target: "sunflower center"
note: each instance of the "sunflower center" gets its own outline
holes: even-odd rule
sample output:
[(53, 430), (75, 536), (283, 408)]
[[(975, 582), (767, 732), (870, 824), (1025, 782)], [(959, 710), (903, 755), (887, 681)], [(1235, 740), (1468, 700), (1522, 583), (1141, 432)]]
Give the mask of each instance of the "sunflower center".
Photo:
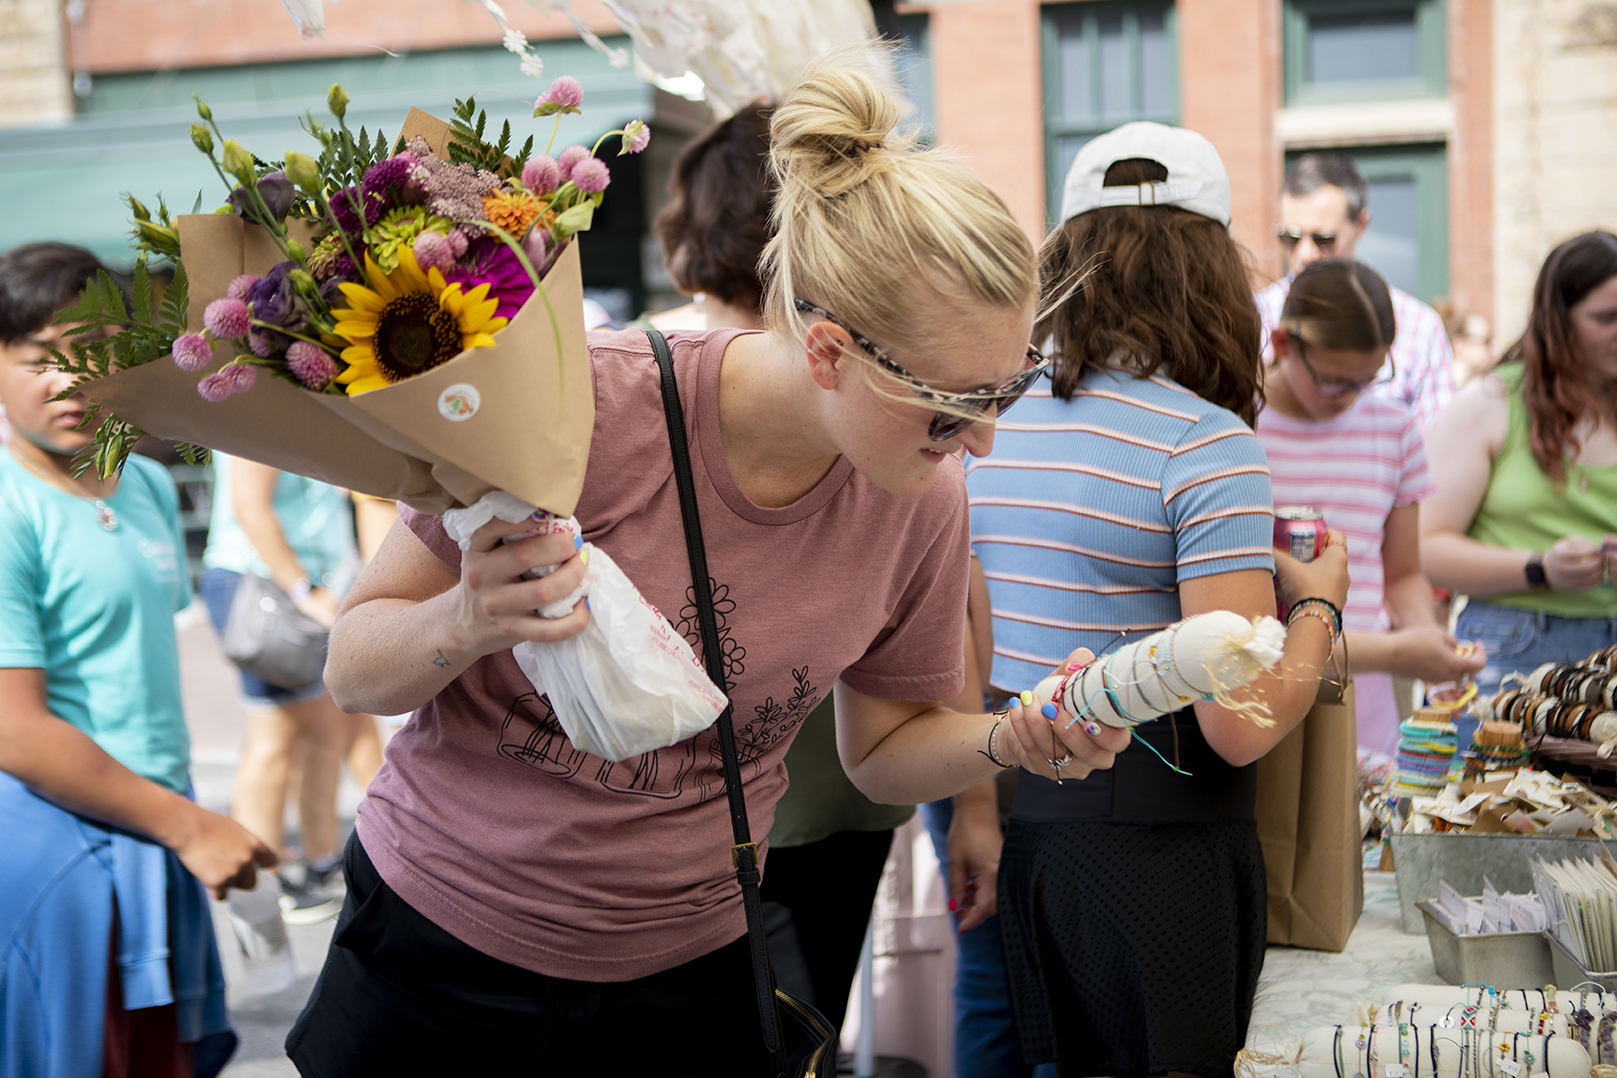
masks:
[(397, 297), (386, 304), (378, 315), (374, 344), (378, 367), (389, 381), (399, 381), (422, 373), (448, 361), (461, 351), (462, 337), (454, 316), (440, 309), (433, 297), (424, 293), (412, 293)]

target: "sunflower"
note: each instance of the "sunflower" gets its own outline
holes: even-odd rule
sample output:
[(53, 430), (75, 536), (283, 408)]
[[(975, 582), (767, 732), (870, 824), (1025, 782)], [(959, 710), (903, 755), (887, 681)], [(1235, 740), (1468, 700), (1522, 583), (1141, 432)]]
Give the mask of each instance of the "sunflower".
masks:
[(447, 284), (436, 266), (424, 274), (409, 248), (400, 248), (398, 269), (391, 273), (384, 272), (367, 252), (365, 274), (368, 286), (344, 282), (340, 287), (351, 306), (333, 311), (335, 337), (343, 348), (341, 357), (349, 365), (336, 379), (350, 396), (361, 394), (430, 370), (470, 348), (495, 344), (492, 334), (505, 326), (507, 319), (495, 316), (497, 301), (487, 297), (488, 285), (480, 285), (464, 293), (460, 284)]

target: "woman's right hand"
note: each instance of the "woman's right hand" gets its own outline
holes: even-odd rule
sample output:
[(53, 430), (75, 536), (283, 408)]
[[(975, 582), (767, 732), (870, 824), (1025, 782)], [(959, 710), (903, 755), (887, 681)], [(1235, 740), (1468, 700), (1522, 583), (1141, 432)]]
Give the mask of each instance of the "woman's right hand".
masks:
[[(580, 635), (589, 622), (587, 604), (581, 599), (570, 613), (556, 620), (538, 616), (538, 610), (573, 593), (582, 581), (588, 558), (576, 550), (569, 534), (534, 535), (535, 522), (529, 519), (513, 524), (497, 518), (476, 531), (462, 557), (458, 618), (465, 646), (477, 656), (506, 650), (524, 641), (557, 642)], [(559, 566), (548, 575), (534, 579), (522, 578), (530, 570), (553, 565)], [(525, 536), (502, 543), (509, 536)]]
[(1587, 590), (1601, 584), (1605, 577), (1605, 557), (1602, 547), (1579, 536), (1567, 536), (1559, 540), (1544, 553), (1542, 560), (1546, 581), (1552, 590), (1570, 592)]
[(206, 886), (217, 899), (224, 900), (227, 888), (250, 889), (255, 885), (257, 868), (275, 868), (279, 860), (275, 852), (234, 820), (187, 802), (190, 816), (184, 837), (171, 847), (184, 866)]
[(1345, 610), (1350, 579), (1348, 568), (1346, 541), (1342, 533), (1333, 531), (1328, 532), (1326, 548), (1312, 562), (1301, 562), (1277, 546), (1274, 550), (1276, 576), (1283, 602), (1287, 609), (1306, 598), (1321, 598), (1331, 601), (1339, 611)]

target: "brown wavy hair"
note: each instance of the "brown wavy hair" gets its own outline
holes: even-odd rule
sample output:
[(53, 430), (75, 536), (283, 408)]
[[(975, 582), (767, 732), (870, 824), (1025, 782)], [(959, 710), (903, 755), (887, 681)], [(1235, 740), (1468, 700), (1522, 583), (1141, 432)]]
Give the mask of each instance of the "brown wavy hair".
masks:
[(772, 232), (770, 221), (773, 187), (768, 171), (772, 105), (760, 99), (697, 135), (678, 153), (669, 183), (670, 200), (653, 221), (652, 231), (663, 247), (665, 267), (676, 288), (685, 293), (706, 293), (731, 306), (758, 309), (763, 290), (759, 277), (759, 260)]
[[(1262, 403), (1261, 366), (1262, 323), (1255, 304), (1243, 253), (1224, 226), (1202, 215), (1172, 207), (1123, 207), (1100, 208), (1069, 219), (1047, 239), (1040, 255), (1046, 312), (1035, 327), (1035, 340), (1054, 339), (1053, 393), (1070, 400), (1088, 367), (1104, 365), (1119, 351), (1133, 358), (1142, 374), (1162, 373), (1208, 401), (1227, 409), (1251, 425)], [(1112, 163), (1102, 182), (1108, 187), (1167, 180), (1167, 168), (1152, 160), (1129, 159)]]
[(1548, 255), (1535, 282), (1532, 307), (1525, 332), (1506, 352), (1500, 362), (1523, 362), (1522, 394), (1529, 422), (1530, 448), (1541, 469), (1558, 483), (1565, 481), (1565, 460), (1582, 448), (1574, 429), (1581, 420), (1595, 416), (1617, 417), (1617, 391), (1603, 400), (1597, 393), (1586, 364), (1578, 351), (1569, 311), (1597, 287), (1617, 275), (1617, 236), (1604, 231), (1592, 231), (1563, 242)]

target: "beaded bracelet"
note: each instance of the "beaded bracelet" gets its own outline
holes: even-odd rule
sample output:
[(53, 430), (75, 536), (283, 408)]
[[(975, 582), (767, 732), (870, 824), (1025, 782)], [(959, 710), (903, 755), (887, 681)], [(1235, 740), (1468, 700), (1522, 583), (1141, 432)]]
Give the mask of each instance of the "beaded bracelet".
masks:
[(997, 756), (996, 738), (1001, 725), (1008, 716), (1008, 711), (995, 713), (995, 720), (989, 734), (987, 751), (978, 750), (979, 754), (985, 756), (1002, 769), (1010, 769), (1016, 765), (1004, 762)]
[(1328, 600), (1321, 598), (1305, 598), (1292, 605), (1287, 617), (1288, 628), (1304, 617), (1316, 617), (1326, 625), (1333, 646), (1340, 639), (1342, 632), (1342, 616), (1340, 610)]

